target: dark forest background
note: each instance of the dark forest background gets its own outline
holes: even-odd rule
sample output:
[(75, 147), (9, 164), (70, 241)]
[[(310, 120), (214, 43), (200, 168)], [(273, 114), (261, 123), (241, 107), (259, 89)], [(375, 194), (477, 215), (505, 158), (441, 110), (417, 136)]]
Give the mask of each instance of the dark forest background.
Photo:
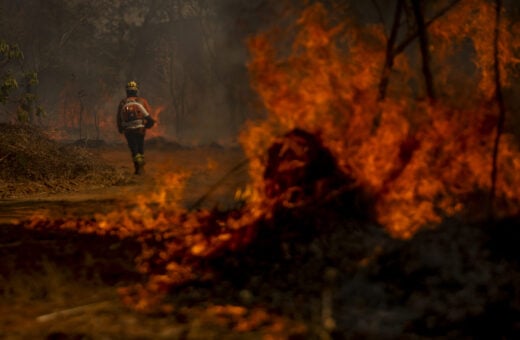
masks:
[[(44, 126), (57, 138), (72, 139), (100, 139), (113, 140), (118, 138), (114, 123), (115, 111), (127, 81), (135, 80), (139, 83), (142, 95), (149, 99), (159, 120), (161, 135), (185, 143), (233, 142), (245, 121), (262, 115), (261, 107), (255, 103), (254, 94), (249, 85), (247, 70), (247, 37), (288, 18), (288, 9), (302, 7), (314, 1), (238, 0), (67, 0), (0, 0), (0, 101), (0, 121), (21, 121)], [(390, 32), (395, 1), (374, 0), (365, 2), (342, 0), (323, 1), (336, 17), (330, 19), (339, 22), (346, 16), (365, 22), (383, 23)], [(518, 4), (514, 1), (505, 1), (509, 17), (519, 17)], [(428, 1), (422, 1), (426, 12)]]
[(124, 95), (124, 85), (130, 80), (136, 80), (140, 86), (141, 94), (148, 98), (157, 114), (164, 134), (168, 137), (189, 142), (230, 141), (235, 136), (241, 125), (251, 114), (247, 104), (250, 93), (245, 65), (247, 57), (244, 39), (258, 27), (257, 23), (270, 21), (264, 14), (268, 12), (263, 1), (149, 0), (115, 1), (111, 0), (85, 1), (42, 0), (0, 1), (0, 27), (3, 59), (0, 65), (3, 104), (0, 116), (1, 121), (22, 121), (45, 126), (56, 132), (56, 137), (67, 138), (117, 139), (113, 121), (118, 102)]

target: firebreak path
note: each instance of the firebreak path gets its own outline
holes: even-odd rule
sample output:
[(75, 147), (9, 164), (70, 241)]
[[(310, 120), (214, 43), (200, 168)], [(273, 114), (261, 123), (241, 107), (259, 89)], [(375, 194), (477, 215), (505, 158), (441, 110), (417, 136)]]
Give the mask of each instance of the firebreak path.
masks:
[(174, 172), (186, 172), (190, 174), (185, 185), (184, 195), (181, 203), (188, 208), (203, 197), (205, 197), (200, 207), (210, 207), (231, 208), (237, 204), (234, 200), (234, 195), (237, 189), (243, 189), (248, 182), (247, 167), (242, 167), (241, 171), (235, 171), (232, 176), (226, 176), (244, 157), (241, 151), (236, 149), (222, 149), (206, 148), (179, 150), (148, 150), (147, 155), (146, 173), (142, 178), (131, 174), (132, 169), (126, 149), (102, 150), (99, 155), (109, 163), (123, 172), (130, 178), (129, 184), (102, 188), (87, 188), (74, 192), (51, 194), (42, 194), (13, 199), (0, 200), (0, 225), (13, 224), (29, 219), (36, 214), (43, 214), (55, 218), (67, 216), (82, 217), (92, 217), (96, 214), (105, 214), (117, 209), (123, 209), (135, 204), (135, 198), (139, 196), (148, 197), (155, 191), (162, 190), (159, 184), (164, 174)]

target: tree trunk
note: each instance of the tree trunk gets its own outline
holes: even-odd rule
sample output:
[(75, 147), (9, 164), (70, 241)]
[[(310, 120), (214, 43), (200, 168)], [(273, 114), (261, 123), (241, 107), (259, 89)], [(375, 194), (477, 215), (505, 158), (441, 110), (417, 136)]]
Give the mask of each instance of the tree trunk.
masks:
[(498, 107), (499, 113), (497, 125), (497, 129), (494, 143), (492, 159), (491, 187), (490, 194), (490, 212), (492, 218), (494, 214), (493, 207), (496, 193), (496, 182), (498, 170), (497, 163), (500, 139), (503, 132), (505, 120), (506, 110), (502, 91), (499, 53), (500, 28), (502, 1), (500, 0), (495, 0), (496, 10), (495, 20), (494, 45), (494, 60), (495, 82), (496, 89), (495, 90), (495, 99)]
[(430, 63), (430, 58), (428, 36), (424, 19), (423, 12), (421, 5), (421, 0), (411, 0), (412, 7), (414, 14), (416, 22), (420, 48), (422, 60), (422, 70), (424, 78), (426, 90), (427, 95), (429, 100), (435, 100), (435, 94), (433, 81), (433, 77), (431, 72)]

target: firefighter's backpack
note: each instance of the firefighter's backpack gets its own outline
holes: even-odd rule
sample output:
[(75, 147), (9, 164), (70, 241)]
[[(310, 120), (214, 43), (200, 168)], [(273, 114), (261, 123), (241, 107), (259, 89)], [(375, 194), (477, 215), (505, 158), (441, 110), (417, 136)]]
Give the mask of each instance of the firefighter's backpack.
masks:
[(144, 106), (134, 98), (130, 97), (126, 99), (122, 109), (122, 115), (123, 121), (128, 122), (145, 119), (150, 116), (149, 114)]

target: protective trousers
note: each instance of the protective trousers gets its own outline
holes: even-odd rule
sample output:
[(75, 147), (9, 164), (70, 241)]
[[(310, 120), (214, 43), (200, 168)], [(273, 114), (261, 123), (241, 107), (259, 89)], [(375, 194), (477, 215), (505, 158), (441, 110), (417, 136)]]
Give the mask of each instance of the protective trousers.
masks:
[(125, 131), (125, 135), (127, 142), (128, 146), (131, 152), (135, 170), (134, 173), (137, 174), (144, 174), (144, 134), (140, 131)]

